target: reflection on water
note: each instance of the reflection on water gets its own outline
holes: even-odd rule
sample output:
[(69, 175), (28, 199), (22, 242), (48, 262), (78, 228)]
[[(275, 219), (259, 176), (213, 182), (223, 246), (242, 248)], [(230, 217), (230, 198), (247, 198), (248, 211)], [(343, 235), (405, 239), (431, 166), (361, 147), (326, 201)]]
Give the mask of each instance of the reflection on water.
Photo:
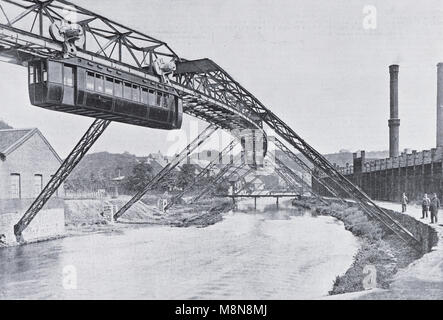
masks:
[[(307, 299), (326, 295), (337, 275), (344, 273), (351, 263), (358, 246), (356, 239), (336, 220), (329, 217), (313, 217), (307, 212), (298, 211), (290, 206), (289, 201), (281, 202), (278, 210), (273, 200), (257, 200), (257, 210), (253, 209), (253, 201), (241, 201), (236, 211), (225, 215), (223, 221), (206, 228), (173, 228), (160, 226), (132, 229), (125, 229), (123, 233), (95, 234), (0, 250), (0, 299), (30, 298), (79, 299), (286, 299)], [(77, 278), (77, 289), (66, 289), (66, 272), (63, 279), (63, 269), (67, 266), (74, 266)]]

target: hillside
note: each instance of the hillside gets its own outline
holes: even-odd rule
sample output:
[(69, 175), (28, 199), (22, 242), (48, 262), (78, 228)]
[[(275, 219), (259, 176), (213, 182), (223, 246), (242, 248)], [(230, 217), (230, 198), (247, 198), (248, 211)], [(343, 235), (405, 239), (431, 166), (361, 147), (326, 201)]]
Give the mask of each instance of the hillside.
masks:
[(127, 177), (131, 175), (135, 166), (138, 162), (136, 156), (128, 153), (118, 154), (114, 154), (106, 152), (100, 152), (98, 153), (87, 154), (73, 171), (66, 182), (65, 187), (74, 191), (77, 189), (94, 190), (101, 188), (106, 188), (109, 184), (110, 180), (119, 176), (123, 176)]
[(0, 130), (5, 129), (11, 129), (13, 128), (4, 121), (0, 119)]

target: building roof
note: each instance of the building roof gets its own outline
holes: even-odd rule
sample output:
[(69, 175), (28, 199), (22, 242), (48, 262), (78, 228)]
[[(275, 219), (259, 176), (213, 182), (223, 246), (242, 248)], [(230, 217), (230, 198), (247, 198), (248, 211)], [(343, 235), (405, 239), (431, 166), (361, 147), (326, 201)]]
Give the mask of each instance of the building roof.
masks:
[(37, 128), (32, 128), (28, 129), (8, 129), (0, 130), (0, 155), (4, 158), (15, 150), (30, 138), (36, 134), (40, 136), (40, 137), (48, 147), (58, 160), (61, 164), (62, 160), (43, 135)]

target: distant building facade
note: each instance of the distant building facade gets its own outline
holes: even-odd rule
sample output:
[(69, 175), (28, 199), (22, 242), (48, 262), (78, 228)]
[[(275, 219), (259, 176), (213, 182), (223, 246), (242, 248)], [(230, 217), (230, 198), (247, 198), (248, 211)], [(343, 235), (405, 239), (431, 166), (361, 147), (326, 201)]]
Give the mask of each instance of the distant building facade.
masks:
[[(14, 242), (13, 227), (32, 203), (48, 182), (52, 175), (56, 172), (62, 161), (53, 148), (38, 129), (9, 129), (0, 131), (0, 235), (5, 235), (7, 242)], [(55, 236), (64, 233), (64, 212), (63, 187), (60, 187), (50, 200), (32, 222), (23, 234), (25, 240), (30, 241)]]
[[(402, 192), (406, 193), (410, 200), (418, 200), (422, 198), (424, 193), (430, 194), (435, 193), (441, 198), (443, 195), (443, 150), (434, 149), (417, 152), (413, 149), (410, 154), (406, 151), (395, 157), (383, 159), (372, 160), (366, 158), (364, 150), (360, 152), (360, 156), (354, 152), (353, 164), (337, 168), (346, 178), (358, 186), (373, 199), (377, 200), (392, 201), (400, 201)], [(329, 192), (320, 184), (313, 179), (312, 184), (314, 191), (320, 194), (330, 196)], [(321, 178), (332, 185), (334, 185), (328, 177), (321, 175)], [(343, 197), (349, 196), (342, 190), (338, 190)]]

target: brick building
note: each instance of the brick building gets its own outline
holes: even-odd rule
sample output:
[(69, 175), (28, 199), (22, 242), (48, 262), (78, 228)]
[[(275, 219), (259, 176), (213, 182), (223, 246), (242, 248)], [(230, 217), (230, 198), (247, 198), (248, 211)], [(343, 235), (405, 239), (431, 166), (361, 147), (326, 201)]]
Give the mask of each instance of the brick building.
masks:
[[(0, 235), (5, 235), (7, 244), (15, 241), (13, 227), (18, 221), (61, 164), (61, 159), (38, 129), (9, 129), (0, 131)], [(58, 190), (32, 222), (23, 234), (25, 241), (31, 241), (56, 236), (64, 233), (64, 212), (63, 187)]]

